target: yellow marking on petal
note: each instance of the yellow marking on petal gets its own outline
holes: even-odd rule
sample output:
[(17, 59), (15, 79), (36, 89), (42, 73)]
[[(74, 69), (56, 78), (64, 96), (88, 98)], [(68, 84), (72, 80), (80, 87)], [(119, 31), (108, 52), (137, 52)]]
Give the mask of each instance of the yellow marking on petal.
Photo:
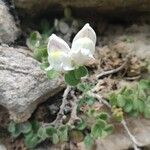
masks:
[(54, 51), (50, 53), (50, 56), (54, 58), (55, 59), (59, 58), (62, 54), (62, 52), (60, 51)]

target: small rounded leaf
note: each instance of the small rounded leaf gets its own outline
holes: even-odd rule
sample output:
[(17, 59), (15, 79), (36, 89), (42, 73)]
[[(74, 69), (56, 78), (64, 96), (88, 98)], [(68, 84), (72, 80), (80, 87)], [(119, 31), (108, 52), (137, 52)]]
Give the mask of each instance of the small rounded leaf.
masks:
[(70, 71), (69, 72), (65, 74), (65, 82), (71, 86), (76, 86), (80, 81), (80, 79), (77, 79), (75, 76), (74, 70)]
[(79, 68), (74, 70), (75, 74), (75, 76), (78, 80), (79, 79), (82, 77), (86, 76), (88, 73), (88, 71), (86, 67), (84, 66), (80, 66)]

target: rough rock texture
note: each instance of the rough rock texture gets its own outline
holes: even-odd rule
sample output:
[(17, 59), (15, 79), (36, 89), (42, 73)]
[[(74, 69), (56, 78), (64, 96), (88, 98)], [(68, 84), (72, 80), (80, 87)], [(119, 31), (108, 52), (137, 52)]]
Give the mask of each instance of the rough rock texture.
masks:
[(9, 110), (10, 116), (13, 120), (20, 122), (27, 120), (35, 109), (38, 104), (45, 101), (47, 98), (55, 94), (62, 89), (64, 85), (63, 86), (62, 80), (58, 79), (52, 80), (48, 80), (43, 70), (40, 69), (39, 64), (36, 60), (31, 57), (31, 53), (24, 49), (20, 48), (0, 47), (0, 105), (4, 106), (5, 107)]
[[(76, 9), (77, 8), (82, 10), (82, 8), (89, 9), (93, 8), (94, 12), (107, 13), (107, 14), (110, 12), (118, 12), (116, 11), (125, 12), (123, 11), (128, 12), (130, 11), (135, 12), (133, 11), (142, 12), (149, 12), (150, 14), (150, 1), (148, 0), (124, 0), (126, 1), (120, 0), (80, 0), (56, 0), (33, 0), (15, 0), (16, 7), (20, 9), (21, 10), (23, 10), (28, 13), (33, 14), (37, 14), (42, 12), (40, 11), (45, 11), (51, 8), (51, 10), (56, 10), (60, 8), (65, 8), (63, 7), (69, 6), (72, 8)], [(81, 15), (80, 11), (79, 14)], [(130, 16), (132, 14), (131, 12)], [(120, 15), (119, 13), (118, 15)]]
[[(148, 59), (146, 60), (150, 61), (150, 41), (149, 43), (150, 37), (150, 25), (146, 24), (139, 25), (135, 24), (132, 25), (128, 27), (123, 27), (119, 25), (111, 25), (105, 28), (105, 29), (103, 32), (104, 36), (100, 39), (102, 40), (98, 40), (98, 44), (101, 48), (105, 49), (105, 46), (108, 46), (111, 50), (115, 50), (126, 53), (129, 52), (134, 54), (141, 59)], [(101, 25), (97, 27), (99, 28), (97, 29), (101, 29)], [(99, 32), (101, 32), (100, 30)], [(102, 46), (104, 47), (101, 47)]]
[(0, 144), (0, 150), (7, 150), (5, 146)]
[(20, 32), (19, 28), (16, 25), (14, 19), (10, 14), (7, 7), (6, 6), (2, 0), (0, 0), (0, 43), (9, 43), (14, 42), (17, 38)]

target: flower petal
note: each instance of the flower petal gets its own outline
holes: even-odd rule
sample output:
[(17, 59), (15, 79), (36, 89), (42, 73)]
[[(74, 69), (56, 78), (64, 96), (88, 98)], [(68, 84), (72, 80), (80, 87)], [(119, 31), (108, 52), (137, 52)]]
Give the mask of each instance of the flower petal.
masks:
[(88, 22), (87, 24), (85, 24), (83, 28), (77, 33), (73, 40), (73, 43), (80, 38), (82, 38), (86, 37), (92, 40), (95, 45), (96, 43), (96, 33), (95, 32), (89, 24)]
[(68, 53), (70, 51), (70, 47), (68, 45), (64, 40), (54, 34), (52, 34), (49, 38), (47, 47), (48, 51), (48, 55), (51, 51), (62, 51)]
[(54, 70), (62, 72), (70, 70), (71, 70), (75, 69), (72, 67), (71, 59), (70, 59), (69, 55), (62, 51), (53, 51), (55, 52), (50, 52), (48, 58), (49, 63), (50, 65), (50, 69), (54, 69)]
[(70, 55), (74, 64), (78, 66), (85, 65), (87, 65), (89, 62), (90, 61), (94, 59), (94, 58), (90, 50), (89, 49), (85, 49), (81, 48), (83, 49), (79, 49), (75, 51), (71, 51)]
[(77, 40), (72, 43), (71, 51), (76, 51), (80, 49), (89, 49), (93, 55), (95, 51), (95, 45), (92, 40), (88, 39), (90, 38), (83, 37), (85, 38), (81, 38)]

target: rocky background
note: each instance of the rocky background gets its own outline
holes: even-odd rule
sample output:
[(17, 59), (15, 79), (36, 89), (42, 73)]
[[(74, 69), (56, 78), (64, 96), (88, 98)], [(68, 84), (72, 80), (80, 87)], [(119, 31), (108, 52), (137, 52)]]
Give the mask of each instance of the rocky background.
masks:
[[(17, 141), (16, 143), (7, 137), (5, 138), (2, 134), (11, 118), (12, 119), (18, 122), (23, 122), (30, 118), (33, 112), (38, 113), (44, 106), (46, 100), (51, 108), (52, 101), (60, 99), (59, 93), (64, 89), (65, 85), (62, 79), (49, 80), (43, 70), (39, 66), (39, 62), (33, 58), (33, 51), (27, 47), (26, 40), (32, 30), (39, 30), (40, 23), (43, 19), (48, 20), (51, 28), (55, 28), (55, 31), (69, 43), (71, 42), (72, 38), (85, 22), (90, 22), (98, 34), (97, 48), (103, 51), (116, 50), (120, 50), (123, 52), (132, 51), (139, 59), (146, 60), (150, 60), (150, 27), (149, 23), (150, 19), (150, 0), (88, 0), (84, 1), (80, 0), (69, 0), (71, 1), (63, 0), (0, 0), (0, 77), (0, 145), (0, 150), (19, 150), (23, 150), (24, 148), (21, 141)], [(97, 150), (121, 150), (130, 148), (131, 143), (123, 132), (117, 132), (105, 140), (99, 141)], [(132, 120), (129, 119), (130, 126), (133, 132), (140, 142), (141, 141), (147, 148), (150, 144), (150, 121), (142, 119)], [(49, 148), (45, 147), (37, 150), (48, 150)], [(134, 72), (132, 72), (131, 76), (135, 76)], [(81, 142), (81, 149), (84, 149)], [(139, 70), (135, 70), (136, 74)], [(149, 74), (144, 75), (149, 77)]]

